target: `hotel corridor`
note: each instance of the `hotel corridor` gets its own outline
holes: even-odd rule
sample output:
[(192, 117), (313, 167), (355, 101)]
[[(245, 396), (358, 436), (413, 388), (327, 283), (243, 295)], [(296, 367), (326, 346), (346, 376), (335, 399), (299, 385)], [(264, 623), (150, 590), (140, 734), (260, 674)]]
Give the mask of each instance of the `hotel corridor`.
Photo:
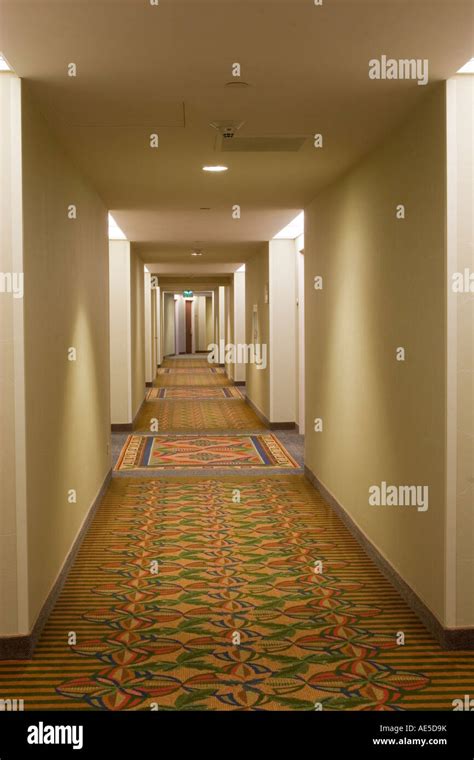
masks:
[(115, 433), (115, 471), (31, 661), (3, 661), (0, 670), (0, 692), (4, 699), (22, 694), (26, 710), (367, 710), (448, 709), (463, 690), (469, 691), (474, 679), (474, 663), (469, 652), (443, 651), (302, 473), (301, 435), (268, 431), (244, 399), (244, 389), (231, 383), (221, 367), (209, 366), (205, 358), (165, 358), (131, 434)]

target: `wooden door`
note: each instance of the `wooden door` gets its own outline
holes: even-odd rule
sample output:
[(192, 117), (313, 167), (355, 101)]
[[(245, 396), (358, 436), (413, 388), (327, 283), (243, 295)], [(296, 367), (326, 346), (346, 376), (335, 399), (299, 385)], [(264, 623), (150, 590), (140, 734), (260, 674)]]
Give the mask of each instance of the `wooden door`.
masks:
[(185, 321), (186, 343), (186, 353), (191, 354), (192, 352), (192, 300), (185, 300)]

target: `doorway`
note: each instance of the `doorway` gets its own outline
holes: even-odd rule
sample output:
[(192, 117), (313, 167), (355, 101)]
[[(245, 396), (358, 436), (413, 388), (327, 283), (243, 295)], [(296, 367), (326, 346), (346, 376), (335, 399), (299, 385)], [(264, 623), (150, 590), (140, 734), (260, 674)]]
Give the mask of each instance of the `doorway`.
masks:
[(192, 351), (192, 300), (185, 300), (185, 324), (186, 346), (186, 353), (191, 355)]

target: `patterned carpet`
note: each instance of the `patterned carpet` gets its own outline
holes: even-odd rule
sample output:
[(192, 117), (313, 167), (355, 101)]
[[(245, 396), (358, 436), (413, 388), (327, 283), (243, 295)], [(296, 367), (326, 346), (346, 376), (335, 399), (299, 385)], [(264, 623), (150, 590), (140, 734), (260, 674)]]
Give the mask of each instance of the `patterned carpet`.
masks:
[(174, 375), (191, 374), (218, 374), (222, 375), (225, 374), (224, 368), (216, 367), (201, 367), (191, 368), (179, 366), (180, 367), (164, 367), (157, 370), (157, 375), (168, 374)]
[[(452, 710), (452, 700), (473, 692), (474, 660), (472, 653), (442, 651), (391, 586), (376, 569), (341, 522), (302, 476), (274, 476), (266, 478), (151, 480), (113, 479), (31, 661), (7, 661), (0, 664), (0, 692), (3, 698), (23, 696), (26, 710), (46, 708), (60, 710), (304, 710), (313, 711), (318, 703), (326, 710)], [(406, 645), (397, 647), (396, 634), (405, 631)], [(77, 643), (68, 643), (68, 632), (75, 631)], [(317, 561), (322, 561), (322, 573), (314, 572)]]
[(168, 469), (212, 469), (285, 468), (298, 468), (298, 464), (284, 448), (274, 435), (268, 433), (263, 435), (184, 435), (132, 435), (128, 437), (116, 466), (115, 470)]
[(237, 387), (187, 387), (151, 388), (147, 393), (146, 400), (150, 401), (166, 399), (167, 400), (211, 400), (236, 399), (240, 400), (244, 397)]
[(213, 365), (209, 362), (208, 362), (207, 358), (192, 359), (176, 358), (164, 358), (162, 365), (164, 367), (176, 367), (199, 368), (207, 368)]
[[(474, 693), (474, 653), (442, 650), (307, 480), (292, 469), (284, 476), (269, 467), (263, 476), (237, 475), (243, 461), (281, 458), (293, 469), (292, 461), (274, 435), (210, 435), (197, 432), (193, 435), (130, 436), (121, 458), (122, 467), (140, 465), (156, 458), (164, 467), (173, 459), (173, 467), (227, 461), (226, 477), (166, 475), (151, 479), (133, 471), (129, 474), (116, 473), (101, 504), (31, 661), (0, 661), (0, 698), (23, 698), (26, 710), (177, 710), (350, 711), (453, 710), (452, 701)], [(170, 385), (152, 392), (180, 400), (148, 403), (169, 426), (190, 422), (200, 431), (213, 418), (232, 419), (235, 426), (247, 424), (249, 407), (236, 399), (195, 403), (195, 394), (221, 394), (235, 390), (223, 376), (208, 372), (204, 383), (182, 382), (202, 375), (161, 375)], [(178, 367), (207, 360), (165, 360), (167, 365)], [(406, 636), (403, 646), (396, 641), (400, 631)], [(217, 411), (224, 404), (228, 412)]]
[(187, 373), (178, 375), (168, 374), (158, 374), (153, 385), (157, 387), (196, 386), (230, 386), (234, 383), (223, 374), (198, 372), (196, 373)]
[[(252, 431), (266, 428), (247, 403), (240, 396), (240, 400), (235, 400), (231, 403), (227, 400), (186, 401), (182, 403), (164, 400), (159, 402), (153, 401), (144, 404), (135, 424), (134, 431), (159, 432), (171, 430), (181, 430), (198, 431), (219, 429), (223, 430), (243, 430)], [(150, 426), (153, 419), (158, 421), (158, 428)]]

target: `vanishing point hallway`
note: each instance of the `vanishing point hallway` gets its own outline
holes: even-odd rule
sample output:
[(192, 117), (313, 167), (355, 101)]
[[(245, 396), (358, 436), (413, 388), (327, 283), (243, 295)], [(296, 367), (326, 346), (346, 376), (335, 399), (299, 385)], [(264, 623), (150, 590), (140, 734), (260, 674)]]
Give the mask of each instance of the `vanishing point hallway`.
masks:
[(468, 652), (443, 651), (303, 475), (300, 437), (293, 433), (269, 432), (245, 401), (243, 388), (232, 384), (221, 367), (209, 366), (205, 358), (165, 358), (131, 434), (115, 433), (115, 469), (106, 494), (94, 518), (31, 661), (3, 661), (0, 675), (2, 697), (24, 695), (27, 710), (45, 708), (65, 710), (204, 710), (346, 710), (451, 709), (451, 701), (473, 682), (474, 666)]

